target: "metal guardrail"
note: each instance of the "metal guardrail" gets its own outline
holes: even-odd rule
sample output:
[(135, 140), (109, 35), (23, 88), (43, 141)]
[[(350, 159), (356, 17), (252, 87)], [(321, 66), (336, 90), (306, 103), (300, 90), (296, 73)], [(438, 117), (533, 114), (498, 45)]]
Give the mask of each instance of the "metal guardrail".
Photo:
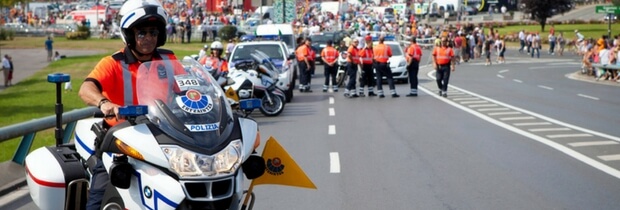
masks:
[[(29, 152), (37, 132), (56, 127), (56, 115), (50, 116), (4, 127), (0, 127), (0, 143), (21, 136), (22, 138), (17, 148), (11, 161), (21, 165), (23, 165), (27, 154)], [(63, 136), (63, 143), (68, 143), (75, 128), (77, 121), (86, 118), (92, 117), (97, 110), (97, 107), (86, 107), (88, 108), (77, 109), (63, 113), (62, 118), (62, 124), (65, 124)]]

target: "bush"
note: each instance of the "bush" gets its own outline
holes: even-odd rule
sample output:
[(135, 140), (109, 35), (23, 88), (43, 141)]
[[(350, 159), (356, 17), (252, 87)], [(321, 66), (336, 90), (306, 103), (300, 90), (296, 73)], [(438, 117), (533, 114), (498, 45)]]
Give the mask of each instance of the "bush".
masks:
[(235, 38), (237, 34), (237, 27), (228, 25), (221, 28), (218, 33), (219, 37), (223, 40), (229, 40)]
[(69, 32), (65, 34), (65, 37), (69, 40), (83, 40), (88, 39), (91, 35), (90, 30), (91, 29), (85, 26), (78, 26), (78, 30), (75, 32)]
[(13, 30), (1, 29), (0, 30), (0, 40), (13, 40), (15, 36), (15, 32)]

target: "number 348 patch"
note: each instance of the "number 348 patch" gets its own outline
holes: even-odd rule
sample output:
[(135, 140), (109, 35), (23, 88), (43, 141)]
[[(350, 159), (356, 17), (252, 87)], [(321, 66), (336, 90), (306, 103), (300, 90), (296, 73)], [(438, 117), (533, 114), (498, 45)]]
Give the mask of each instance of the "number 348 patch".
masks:
[(179, 87), (184, 87), (199, 86), (199, 84), (198, 80), (194, 79), (178, 79), (180, 80), (176, 80)]

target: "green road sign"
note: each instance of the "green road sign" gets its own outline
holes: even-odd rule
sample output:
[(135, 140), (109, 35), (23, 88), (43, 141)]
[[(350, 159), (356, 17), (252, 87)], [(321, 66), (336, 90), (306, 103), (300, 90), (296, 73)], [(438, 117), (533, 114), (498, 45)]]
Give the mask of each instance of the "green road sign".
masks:
[(607, 13), (620, 14), (620, 6), (606, 5), (597, 5), (595, 9), (596, 9), (596, 13)]

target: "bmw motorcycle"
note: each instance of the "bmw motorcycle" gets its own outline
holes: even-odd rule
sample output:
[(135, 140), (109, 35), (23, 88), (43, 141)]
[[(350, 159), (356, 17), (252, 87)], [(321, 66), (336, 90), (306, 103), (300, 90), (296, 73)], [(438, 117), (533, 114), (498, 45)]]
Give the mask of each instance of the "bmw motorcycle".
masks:
[[(266, 116), (276, 116), (282, 113), (284, 109), (286, 98), (284, 91), (278, 86), (279, 82), (279, 75), (274, 64), (269, 59), (265, 54), (257, 50), (251, 54), (252, 59), (235, 62), (234, 68), (229, 69), (228, 78), (223, 90), (233, 89), (240, 100), (254, 99), (260, 99), (260, 104), (259, 109), (262, 114)], [(248, 116), (254, 110), (250, 109), (244, 109), (245, 116)]]
[[(64, 209), (84, 209), (92, 170), (99, 158), (110, 177), (101, 206), (105, 209), (239, 209), (244, 192), (244, 180), (260, 177), (265, 172), (265, 160), (254, 152), (259, 140), (257, 122), (234, 114), (224, 93), (214, 79), (199, 63), (192, 59), (180, 61), (169, 60), (146, 62), (141, 65), (136, 76), (138, 106), (121, 106), (119, 115), (125, 121), (110, 128), (104, 121), (105, 116), (100, 113), (91, 118), (79, 120), (76, 125), (72, 144), (62, 144), (60, 131), (62, 126), (57, 124), (57, 146), (43, 147), (35, 150), (28, 155), (25, 162), (27, 182), (33, 202), (41, 209), (59, 210)], [(63, 116), (61, 103), (56, 116)], [(56, 90), (59, 97), (61, 90)]]

